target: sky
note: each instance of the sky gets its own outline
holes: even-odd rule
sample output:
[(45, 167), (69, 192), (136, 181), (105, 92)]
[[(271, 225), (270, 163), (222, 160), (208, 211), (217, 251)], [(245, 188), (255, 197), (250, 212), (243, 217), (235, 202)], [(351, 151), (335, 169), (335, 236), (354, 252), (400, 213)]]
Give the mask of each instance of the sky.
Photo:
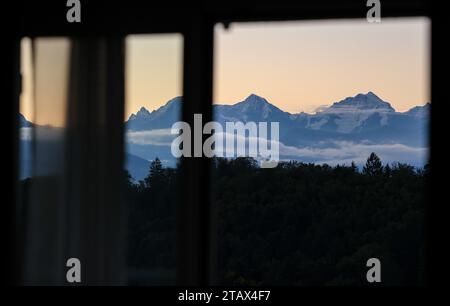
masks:
[(183, 54), (183, 38), (181, 34), (156, 34), (152, 35), (132, 35), (127, 37), (126, 44), (126, 103), (125, 118), (127, 119), (131, 114), (136, 112), (143, 106), (149, 110), (153, 110), (164, 104), (171, 99), (182, 94)]
[(35, 82), (33, 82), (32, 56), (31, 49), (31, 40), (28, 38), (23, 38), (21, 45), (21, 62), (22, 90), (20, 98), (20, 112), (29, 120), (41, 125), (64, 126), (66, 117), (67, 103), (67, 89), (69, 66), (69, 57), (70, 43), (68, 39), (64, 38), (37, 38), (35, 41)]
[[(220, 23), (215, 30), (214, 71), (214, 103), (231, 104), (244, 100), (251, 93), (258, 94), (285, 111), (296, 113), (303, 111), (312, 113), (316, 109), (356, 94), (371, 91), (392, 105), (398, 111), (405, 111), (414, 106), (430, 102), (430, 61), (429, 57), (430, 19), (420, 18), (382, 19), (382, 23), (368, 23), (364, 20), (339, 20), (253, 23), (233, 23), (226, 31)], [(164, 104), (173, 97), (182, 95), (183, 54), (183, 38), (181, 34), (128, 35), (126, 42), (126, 103), (125, 120), (143, 106), (151, 111)], [(36, 64), (37, 69), (36, 108), (32, 102), (31, 62), (30, 41), (24, 40), (22, 44), (22, 55), (23, 91), (21, 97), (21, 112), (29, 119), (40, 124), (64, 125), (65, 100), (68, 60), (68, 41), (62, 38), (51, 39), (41, 38), (37, 41)]]
[(216, 25), (214, 91), (214, 103), (233, 104), (242, 100), (251, 93), (258, 94), (282, 109), (291, 113), (312, 112), (318, 107), (331, 104), (350, 96), (371, 91), (392, 105), (398, 111), (405, 111), (414, 106), (430, 102), (430, 62), (429, 58), (430, 22), (427, 18), (412, 18), (390, 19), (384, 18), (379, 24), (369, 23), (364, 20), (345, 20), (252, 23), (231, 24), (227, 31), (220, 25)]

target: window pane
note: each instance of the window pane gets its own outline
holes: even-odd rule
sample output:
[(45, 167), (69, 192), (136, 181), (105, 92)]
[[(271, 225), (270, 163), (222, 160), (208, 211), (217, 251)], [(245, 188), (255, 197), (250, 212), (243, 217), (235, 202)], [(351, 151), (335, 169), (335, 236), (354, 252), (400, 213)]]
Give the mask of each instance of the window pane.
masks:
[(130, 284), (148, 285), (175, 283), (175, 214), (177, 190), (177, 160), (171, 153), (171, 143), (174, 137), (171, 133), (172, 124), (181, 119), (182, 67), (182, 36), (178, 34), (141, 35), (129, 36), (126, 41), (126, 116), (125, 121), (126, 163), (125, 168), (128, 174), (127, 183), (127, 205), (129, 213), (128, 258)]
[[(361, 20), (338, 20), (298, 22), (236, 23), (225, 29), (218, 24), (215, 30), (215, 58), (214, 109), (215, 119), (223, 126), (230, 122), (255, 123), (257, 127), (258, 153), (251, 154), (252, 133), (238, 134), (246, 151), (232, 155), (217, 154), (214, 172), (214, 203), (218, 216), (218, 252), (217, 281), (221, 284), (259, 285), (368, 285), (366, 263), (371, 258), (379, 259), (383, 268), (383, 285), (423, 284), (424, 268), (424, 234), (425, 185), (428, 178), (428, 129), (430, 102), (429, 20), (425, 18), (384, 19), (378, 25)], [(263, 169), (260, 148), (277, 134), (279, 138), (272, 142), (279, 164), (274, 168)], [(234, 149), (227, 146), (227, 139), (235, 137), (235, 130), (226, 130), (218, 138), (224, 140), (225, 152)], [(279, 124), (279, 131), (262, 135), (274, 122)], [(260, 121), (267, 123), (268, 128), (259, 126)]]
[(65, 205), (64, 197), (67, 191), (63, 186), (66, 179), (65, 163), (66, 159), (65, 152), (66, 147), (65, 125), (66, 115), (70, 41), (66, 38), (43, 38), (34, 38), (34, 53), (32, 46), (32, 41), (25, 37), (21, 43), (21, 62), (22, 90), (20, 98), (20, 139), (19, 148), (20, 154), (19, 171), (20, 175), (19, 194), (21, 198), (19, 209), (23, 218), (21, 222), (26, 238), (23, 242), (23, 280), (25, 284), (35, 285), (40, 284), (60, 284), (64, 270), (65, 264), (60, 256), (64, 245), (62, 224), (60, 217)]

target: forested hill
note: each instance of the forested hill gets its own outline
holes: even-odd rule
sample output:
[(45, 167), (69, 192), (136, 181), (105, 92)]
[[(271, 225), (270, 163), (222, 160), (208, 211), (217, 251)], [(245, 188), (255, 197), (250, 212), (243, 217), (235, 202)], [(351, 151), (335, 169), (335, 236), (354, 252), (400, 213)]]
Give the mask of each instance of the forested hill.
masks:
[[(374, 256), (382, 262), (382, 285), (422, 284), (424, 268), (424, 211), (426, 203), (426, 184), (429, 174), (428, 166), (421, 170), (405, 164), (383, 165), (376, 155), (372, 154), (361, 172), (356, 166), (338, 166), (334, 167), (294, 162), (284, 163), (273, 169), (260, 169), (252, 158), (214, 159), (214, 180), (213, 203), (217, 210), (218, 276), (220, 284), (265, 285), (366, 285), (366, 260)], [(138, 185), (128, 179), (128, 200), (130, 207), (130, 265), (139, 268), (171, 269), (175, 267), (175, 209), (178, 199), (176, 195), (177, 169), (163, 168), (159, 159), (151, 163), (148, 177)]]

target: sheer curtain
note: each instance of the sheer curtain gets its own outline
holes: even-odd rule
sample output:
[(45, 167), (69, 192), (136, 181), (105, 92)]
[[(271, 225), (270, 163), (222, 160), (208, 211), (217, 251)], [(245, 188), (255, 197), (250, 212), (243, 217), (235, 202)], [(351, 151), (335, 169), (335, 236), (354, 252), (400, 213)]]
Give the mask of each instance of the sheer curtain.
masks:
[(124, 79), (124, 57), (123, 38), (35, 38), (31, 43), (31, 74), (33, 89), (27, 113), (29, 122), (24, 122), (21, 127), (21, 153), (29, 158), (22, 158), (23, 177), (29, 177), (22, 182), (23, 243), (24, 265), (22, 279), (25, 284), (38, 285), (60, 285), (69, 284), (66, 279), (66, 263), (69, 258), (79, 258), (81, 265), (81, 284), (96, 285), (122, 284), (126, 281), (125, 268), (126, 242), (125, 222), (126, 218), (122, 198)]

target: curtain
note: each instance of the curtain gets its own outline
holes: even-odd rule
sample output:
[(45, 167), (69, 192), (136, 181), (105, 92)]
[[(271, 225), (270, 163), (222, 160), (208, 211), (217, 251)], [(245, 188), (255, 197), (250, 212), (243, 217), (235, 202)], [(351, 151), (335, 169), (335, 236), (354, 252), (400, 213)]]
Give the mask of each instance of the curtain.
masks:
[(28, 177), (22, 183), (23, 242), (24, 258), (23, 283), (33, 285), (67, 285), (66, 272), (70, 269), (65, 265), (69, 258), (79, 258), (81, 266), (81, 284), (92, 285), (121, 285), (126, 281), (125, 256), (126, 252), (125, 229), (126, 216), (122, 198), (123, 174), (124, 50), (122, 37), (85, 38), (37, 38), (31, 42), (31, 77), (33, 86), (28, 120), (21, 124), (21, 140), (22, 178)]

